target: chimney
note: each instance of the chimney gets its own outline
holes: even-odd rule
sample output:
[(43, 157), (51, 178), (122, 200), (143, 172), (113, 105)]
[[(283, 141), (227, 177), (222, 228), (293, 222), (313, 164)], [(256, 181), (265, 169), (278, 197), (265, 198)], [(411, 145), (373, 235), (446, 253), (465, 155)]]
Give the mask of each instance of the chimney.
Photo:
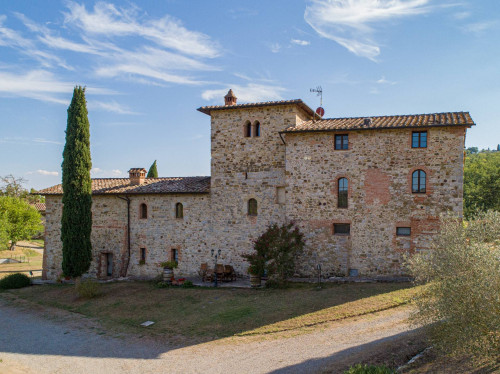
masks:
[(142, 168), (132, 168), (129, 170), (129, 174), (130, 184), (135, 185), (140, 185), (144, 183), (146, 176), (146, 169)]
[(225, 106), (236, 105), (237, 99), (237, 98), (234, 94), (231, 88), (227, 93), (224, 98), (225, 102)]
[(363, 126), (368, 127), (372, 125), (372, 119), (370, 118), (364, 118), (363, 122)]

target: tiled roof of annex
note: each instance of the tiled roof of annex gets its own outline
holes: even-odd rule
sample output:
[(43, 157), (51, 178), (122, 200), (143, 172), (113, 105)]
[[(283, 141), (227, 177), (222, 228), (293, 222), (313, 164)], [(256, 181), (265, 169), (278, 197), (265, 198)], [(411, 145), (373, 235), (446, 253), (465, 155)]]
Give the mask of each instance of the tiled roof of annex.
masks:
[[(209, 193), (210, 189), (210, 177), (203, 176), (201, 177), (175, 177), (153, 178), (146, 178), (142, 184), (131, 184), (130, 178), (98, 178), (92, 179), (92, 195), (117, 194), (180, 194), (184, 193), (195, 194)], [(38, 191), (37, 194), (42, 195), (62, 195), (63, 191), (61, 184)]]
[(319, 116), (306, 104), (300, 99), (295, 99), (291, 100), (271, 101), (266, 102), (248, 103), (239, 104), (231, 105), (226, 105), (204, 106), (197, 109), (197, 110), (208, 115), (210, 115), (212, 111), (222, 110), (241, 109), (257, 107), (275, 106), (286, 105), (297, 105), (309, 115), (312, 117), (314, 115), (319, 118)]
[(438, 127), (451, 126), (465, 126), (470, 127), (476, 125), (468, 112), (447, 112), (445, 113), (417, 114), (409, 115), (376, 116), (372, 117), (361, 117), (339, 118), (322, 119), (314, 121), (306, 121), (296, 126), (288, 127), (283, 133), (348, 130), (381, 129), (412, 128)]

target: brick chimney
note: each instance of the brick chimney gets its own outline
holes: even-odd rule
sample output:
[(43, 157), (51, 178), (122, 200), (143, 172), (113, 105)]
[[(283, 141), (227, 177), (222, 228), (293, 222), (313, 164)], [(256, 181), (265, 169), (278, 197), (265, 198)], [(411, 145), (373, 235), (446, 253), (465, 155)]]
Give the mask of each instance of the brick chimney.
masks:
[(224, 98), (225, 102), (225, 106), (236, 105), (237, 101), (237, 98), (234, 94), (231, 88), (227, 93)]
[(133, 185), (139, 185), (144, 183), (146, 176), (146, 169), (142, 168), (131, 168), (129, 171), (129, 175), (130, 183)]

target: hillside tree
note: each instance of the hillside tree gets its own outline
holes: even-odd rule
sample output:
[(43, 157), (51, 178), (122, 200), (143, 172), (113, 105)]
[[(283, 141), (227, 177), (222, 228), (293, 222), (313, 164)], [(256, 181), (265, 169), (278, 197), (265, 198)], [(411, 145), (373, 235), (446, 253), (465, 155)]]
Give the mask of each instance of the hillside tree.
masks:
[(64, 275), (72, 277), (79, 277), (89, 269), (92, 255), (91, 238), (92, 219), (91, 210), (92, 203), (90, 169), (91, 171), (90, 137), (90, 127), (86, 105), (85, 88), (78, 86), (74, 88), (72, 101), (68, 109), (68, 114), (66, 134), (66, 141), (63, 153), (62, 173), (63, 199), (63, 207), (61, 223), (61, 238), (63, 246), (63, 255), (62, 268)]
[(32, 236), (39, 233), (43, 228), (41, 221), (41, 215), (35, 208), (31, 206), (24, 200), (20, 198), (9, 196), (0, 196), (0, 224), (3, 228), (0, 228), (0, 243), (5, 249), (6, 240), (10, 242), (10, 249), (14, 250), (17, 242), (23, 240), (30, 240)]

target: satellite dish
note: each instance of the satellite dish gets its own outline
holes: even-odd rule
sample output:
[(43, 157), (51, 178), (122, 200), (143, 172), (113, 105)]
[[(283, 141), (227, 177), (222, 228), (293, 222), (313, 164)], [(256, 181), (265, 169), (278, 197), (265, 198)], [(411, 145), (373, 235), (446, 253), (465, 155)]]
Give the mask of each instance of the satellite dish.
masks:
[(320, 107), (319, 106), (316, 110), (316, 114), (317, 114), (322, 117), (323, 117), (323, 116), (325, 112), (324, 108)]

